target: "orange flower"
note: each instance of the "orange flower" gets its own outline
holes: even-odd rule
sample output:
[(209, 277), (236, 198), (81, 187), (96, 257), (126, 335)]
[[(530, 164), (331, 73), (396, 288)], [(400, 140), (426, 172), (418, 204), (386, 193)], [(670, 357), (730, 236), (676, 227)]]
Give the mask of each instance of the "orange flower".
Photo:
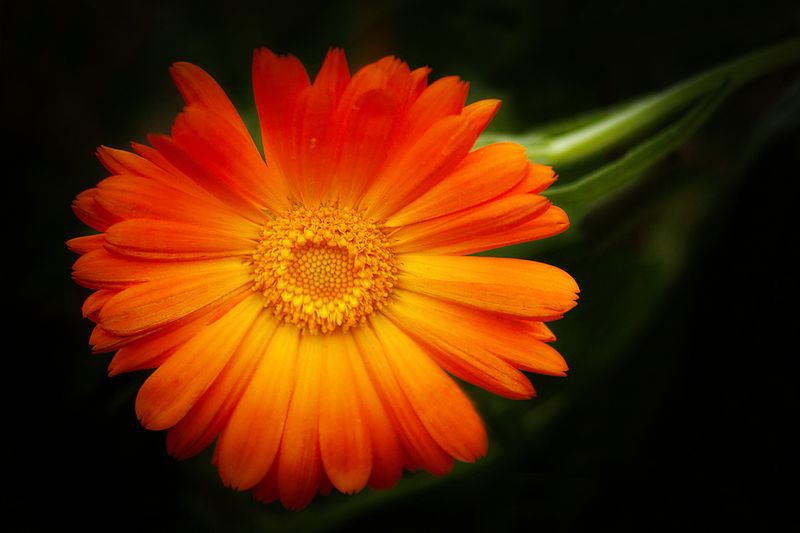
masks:
[(342, 51), (331, 49), (312, 84), (299, 60), (262, 49), (254, 54), (253, 81), (266, 163), (226, 94), (208, 74), (194, 65), (179, 62), (170, 70), (187, 105), (175, 121), (171, 136), (151, 135), (151, 147), (133, 144), (134, 153), (102, 147), (97, 154), (112, 176), (76, 197), (74, 213), (99, 234), (73, 239), (67, 244), (82, 255), (74, 265), (74, 280), (95, 291), (84, 303), (83, 314), (97, 323), (90, 340), (96, 352), (117, 351), (110, 364), (110, 374), (155, 368), (138, 393), (135, 412), (148, 429), (168, 429), (167, 448), (178, 459), (195, 455), (216, 440), (214, 461), (226, 486), (252, 490), (257, 498), (298, 510), (333, 487), (344, 493), (394, 486), (405, 468), (445, 474), (455, 459), (470, 462), (486, 454), (487, 436), (474, 407), (448, 373), (510, 399), (530, 398), (535, 391), (522, 371), (564, 376), (567, 364), (547, 343), (555, 338), (544, 323), (559, 318), (575, 305), (578, 288), (570, 276), (558, 268), (525, 260), (468, 256), (475, 252), (553, 235), (569, 227), (565, 213), (539, 194), (556, 179), (551, 168), (529, 163), (523, 146), (502, 142), (471, 151), (476, 139), (500, 106), (497, 100), (483, 100), (464, 107), (468, 84), (450, 76), (427, 85), (428, 68), (412, 69), (391, 56), (364, 67), (351, 77)]

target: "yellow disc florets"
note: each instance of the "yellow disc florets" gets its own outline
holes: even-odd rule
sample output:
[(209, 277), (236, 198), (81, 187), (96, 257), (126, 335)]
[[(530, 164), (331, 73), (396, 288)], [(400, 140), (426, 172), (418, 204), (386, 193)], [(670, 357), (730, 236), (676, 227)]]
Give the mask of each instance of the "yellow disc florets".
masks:
[(314, 209), (299, 207), (275, 216), (263, 227), (258, 245), (252, 256), (254, 290), (264, 294), (264, 305), (272, 310), (278, 318), (295, 324), (303, 330), (313, 333), (324, 333), (356, 326), (385, 302), (389, 296), (397, 278), (396, 258), (380, 225), (364, 219), (362, 212), (351, 209), (324, 204)]

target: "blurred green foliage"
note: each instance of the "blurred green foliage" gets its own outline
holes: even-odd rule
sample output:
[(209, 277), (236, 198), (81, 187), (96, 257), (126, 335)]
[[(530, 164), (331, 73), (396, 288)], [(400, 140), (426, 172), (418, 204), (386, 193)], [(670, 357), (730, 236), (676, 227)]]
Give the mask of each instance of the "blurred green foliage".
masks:
[(133, 412), (133, 401), (144, 374), (106, 378), (107, 356), (91, 356), (86, 345), (90, 328), (78, 312), (87, 292), (71, 284), (65, 240), (85, 231), (68, 210), (71, 198), (106, 175), (91, 154), (100, 143), (120, 147), (153, 131), (167, 131), (181, 104), (166, 71), (171, 62), (188, 59), (212, 72), (242, 110), (251, 109), (249, 60), (258, 45), (296, 54), (314, 72), (329, 45), (344, 47), (353, 68), (392, 52), (414, 66), (431, 65), (434, 78), (457, 73), (472, 83), (471, 98), (500, 97), (505, 103), (491, 130), (520, 135), (539, 125), (625, 105), (744, 54), (798, 35), (800, 12), (794, 2), (481, 1), (407, 2), (242, 2), (223, 5), (124, 2), (102, 5), (87, 2), (18, 4), (4, 8), (2, 58), (8, 94), (5, 112), (20, 143), (7, 151), (20, 168), (7, 176), (23, 189), (12, 197), (23, 207), (13, 226), (22, 244), (9, 252), (24, 259), (22, 279), (11, 287), (28, 333), (13, 351), (9, 390), (16, 397), (6, 439), (12, 464), (13, 505), (21, 515), (20, 531), (67, 527), (120, 531), (336, 531), (365, 527), (396, 531), (465, 527), (471, 530), (582, 530), (594, 527), (643, 530), (737, 525), (769, 529), (791, 500), (772, 483), (793, 461), (783, 429), (796, 418), (797, 398), (784, 345), (793, 319), (778, 308), (798, 286), (785, 252), (791, 247), (793, 203), (785, 184), (797, 174), (800, 92), (797, 67), (775, 71), (738, 88), (725, 85), (601, 155), (557, 167), (565, 185), (660, 138), (659, 162), (638, 174), (636, 182), (581, 213), (568, 234), (514, 252), (560, 266), (575, 276), (583, 290), (579, 307), (553, 326), (571, 370), (567, 379), (532, 376), (540, 396), (524, 403), (502, 399), (468, 387), (486, 420), (492, 438), (490, 456), (474, 465), (458, 465), (451, 476), (410, 475), (391, 491), (322, 497), (301, 514), (262, 504), (221, 486), (208, 454), (180, 463), (166, 456), (163, 434), (141, 430)]

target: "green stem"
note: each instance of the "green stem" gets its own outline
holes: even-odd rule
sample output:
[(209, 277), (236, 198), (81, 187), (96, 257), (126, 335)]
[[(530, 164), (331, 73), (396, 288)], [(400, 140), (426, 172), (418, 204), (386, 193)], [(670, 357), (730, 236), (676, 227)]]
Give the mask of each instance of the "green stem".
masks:
[(794, 39), (750, 54), (700, 74), (660, 92), (637, 100), (615, 113), (581, 128), (538, 142), (529, 148), (529, 156), (532, 160), (564, 165), (610, 147), (659, 121), (719, 87), (724, 81), (733, 89), (764, 74), (800, 60), (800, 39)]

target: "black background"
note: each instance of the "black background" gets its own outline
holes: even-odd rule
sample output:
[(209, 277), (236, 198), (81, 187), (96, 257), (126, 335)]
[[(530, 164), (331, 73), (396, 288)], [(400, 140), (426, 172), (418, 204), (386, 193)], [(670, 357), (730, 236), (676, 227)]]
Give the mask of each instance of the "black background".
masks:
[[(494, 429), (506, 453), (474, 474), (456, 475), (427, 489), (377, 500), (342, 519), (308, 509), (304, 521), (273, 506), (266, 509), (217, 483), (207, 455), (180, 464), (166, 455), (163, 434), (141, 430), (133, 412), (133, 399), (143, 376), (104, 377), (109, 356), (92, 356), (87, 345), (90, 324), (80, 318), (80, 303), (88, 294), (68, 278), (73, 257), (62, 243), (85, 230), (68, 209), (73, 196), (106, 176), (92, 154), (99, 144), (121, 147), (151, 131), (167, 131), (181, 104), (166, 70), (173, 61), (188, 60), (209, 69), (240, 107), (251, 104), (249, 63), (253, 49), (261, 45), (297, 55), (314, 73), (328, 46), (343, 46), (353, 69), (392, 52), (414, 66), (431, 65), (434, 78), (456, 73), (473, 83), (472, 97), (495, 96), (505, 101), (493, 128), (511, 132), (663, 88), (713, 65), (798, 34), (800, 13), (792, 2), (505, 1), (489, 2), (243, 2), (221, 5), (65, 2), (36, 2), (2, 8), (2, 48), (6, 246), (4, 262), (8, 299), (6, 335), (4, 456), (10, 469), (7, 524), (16, 531), (73, 527), (111, 531), (265, 531), (281, 529), (347, 529), (359, 525), (394, 530), (458, 527), (499, 530), (583, 530), (602, 526), (641, 530), (742, 525), (767, 530), (792, 513), (796, 439), (786, 434), (798, 421), (795, 379), (796, 195), (790, 192), (798, 177), (799, 131), (796, 122), (765, 142), (693, 233), (697, 241), (665, 296), (648, 302), (652, 315), (607, 366), (596, 362), (582, 376), (580, 362), (591, 360), (593, 344), (583, 343), (566, 380), (533, 379), (541, 398), (569, 393), (572, 378), (581, 391), (530, 451), (509, 449), (514, 440), (500, 422)], [(613, 304), (613, 284), (625, 277), (624, 250), (638, 234), (628, 228), (621, 237), (550, 255), (581, 282), (584, 300), (561, 331), (579, 330), (603, 303)], [(725, 165), (762, 111), (798, 78), (791, 69), (744, 88), (692, 142), (690, 164), (713, 146), (717, 167)], [(621, 257), (616, 277), (593, 268), (599, 256)], [(619, 217), (586, 233), (596, 237)]]

